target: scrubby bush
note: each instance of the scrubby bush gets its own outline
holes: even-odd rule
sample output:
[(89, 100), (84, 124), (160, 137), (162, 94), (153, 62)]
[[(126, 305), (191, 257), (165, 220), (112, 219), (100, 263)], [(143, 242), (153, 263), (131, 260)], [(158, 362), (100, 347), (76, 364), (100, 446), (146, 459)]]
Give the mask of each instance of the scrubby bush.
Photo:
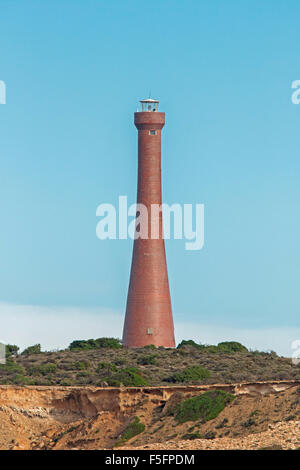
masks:
[(21, 366), (10, 359), (8, 359), (5, 364), (0, 364), (0, 371), (9, 375), (16, 373), (22, 374), (26, 374), (26, 370)]
[(124, 358), (119, 358), (115, 360), (114, 361), (114, 365), (118, 366), (122, 366), (126, 364), (127, 364), (127, 360)]
[(179, 344), (178, 344), (177, 348), (180, 349), (184, 347), (189, 346), (199, 350), (201, 350), (213, 353), (221, 352), (230, 353), (242, 352), (246, 352), (249, 350), (239, 342), (230, 341), (228, 342), (220, 342), (217, 346), (213, 345), (209, 345), (197, 344), (195, 341), (191, 340), (184, 340)]
[(216, 418), (225, 407), (228, 404), (236, 397), (222, 390), (215, 390), (206, 392), (199, 396), (193, 397), (182, 402), (175, 407), (173, 413), (177, 422), (182, 423), (189, 421), (195, 421), (200, 419), (203, 423), (212, 419)]
[(81, 360), (83, 361), (77, 361), (72, 364), (72, 369), (77, 370), (85, 370), (89, 368), (90, 366), (90, 365), (89, 361), (85, 360)]
[(186, 346), (191, 346), (198, 349), (200, 348), (200, 345), (195, 342), (196, 341), (190, 340), (182, 340), (181, 343), (180, 342), (177, 346), (177, 349), (179, 349)]
[(113, 372), (117, 372), (118, 369), (116, 365), (112, 363), (104, 362), (100, 362), (97, 367), (96, 372), (101, 373), (105, 373), (109, 375)]
[(85, 340), (76, 340), (72, 342), (69, 346), (70, 351), (71, 350), (82, 350), (99, 349), (104, 348), (119, 349), (122, 347), (121, 342), (119, 339), (113, 338), (102, 338)]
[(183, 383), (198, 382), (202, 380), (210, 377), (210, 372), (206, 369), (199, 366), (191, 366), (193, 367), (188, 367), (186, 368), (182, 371), (174, 373), (173, 375), (166, 379), (165, 380), (165, 381), (175, 383)]
[(204, 351), (214, 353), (218, 352), (218, 347), (214, 345), (209, 345), (199, 344), (192, 340), (183, 340), (182, 342), (178, 344), (177, 348), (181, 354), (183, 353), (182, 349), (184, 349), (186, 347), (191, 347), (201, 351)]
[(229, 342), (224, 342), (218, 343), (217, 347), (220, 352), (232, 353), (241, 352), (248, 352), (248, 350), (245, 346), (238, 342), (231, 341)]
[(70, 386), (74, 385), (74, 381), (71, 379), (65, 378), (67, 379), (63, 379), (60, 383), (60, 385), (65, 386)]
[(120, 340), (115, 338), (98, 338), (96, 341), (98, 349), (99, 348), (105, 348), (118, 349), (122, 348), (122, 345)]
[(13, 357), (17, 356), (20, 348), (16, 345), (7, 344), (5, 347), (6, 347), (5, 351), (6, 355), (6, 358)]
[(12, 380), (13, 383), (17, 385), (25, 385), (30, 384), (30, 380), (26, 377), (21, 374), (16, 374)]
[(140, 421), (138, 417), (135, 417), (133, 421), (128, 425), (119, 438), (115, 446), (119, 446), (131, 439), (133, 437), (141, 433), (145, 430), (145, 425), (141, 422)]
[(133, 367), (125, 368), (120, 370), (116, 373), (111, 376), (106, 378), (105, 381), (111, 386), (119, 386), (122, 384), (125, 386), (139, 387), (140, 386), (147, 386), (149, 385), (146, 379), (142, 375), (141, 371)]
[(21, 354), (23, 355), (40, 354), (41, 352), (41, 344), (36, 344), (32, 346), (30, 346), (24, 350)]
[(75, 340), (69, 345), (69, 349), (72, 350), (88, 350), (96, 348), (96, 345), (95, 340), (89, 339), (91, 340)]
[(157, 362), (157, 356), (156, 354), (152, 354), (150, 355), (145, 355), (138, 358), (137, 363), (141, 365), (155, 365)]
[(80, 372), (78, 372), (76, 376), (78, 379), (83, 378), (90, 377), (92, 376), (92, 372), (87, 370), (83, 370)]
[(44, 364), (34, 365), (28, 368), (27, 373), (30, 375), (38, 376), (39, 375), (45, 376), (49, 374), (55, 373), (57, 369), (57, 364), (55, 363), (46, 363)]

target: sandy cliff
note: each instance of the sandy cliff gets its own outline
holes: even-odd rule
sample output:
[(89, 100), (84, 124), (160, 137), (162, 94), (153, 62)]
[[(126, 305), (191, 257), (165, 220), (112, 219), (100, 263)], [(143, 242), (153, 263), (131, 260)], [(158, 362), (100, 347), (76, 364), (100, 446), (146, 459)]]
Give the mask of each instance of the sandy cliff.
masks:
[[(150, 448), (228, 448), (232, 447), (252, 448), (278, 444), (285, 448), (300, 446), (299, 424), (300, 418), (300, 400), (299, 381), (270, 382), (224, 385), (183, 386), (132, 388), (64, 387), (30, 386), (0, 386), (0, 449), (93, 449), (110, 448), (115, 445), (120, 435), (135, 415), (145, 424), (145, 431), (127, 442), (127, 447), (136, 448), (143, 446)], [(165, 412), (175, 393), (183, 399), (217, 389), (221, 389), (238, 396), (235, 400), (221, 412), (218, 417), (204, 424), (190, 423), (176, 424), (174, 418)], [(198, 439), (191, 441), (182, 439), (192, 426), (203, 434), (214, 431), (215, 439)], [(260, 440), (259, 435), (267, 432)], [(249, 421), (249, 416), (256, 418)]]

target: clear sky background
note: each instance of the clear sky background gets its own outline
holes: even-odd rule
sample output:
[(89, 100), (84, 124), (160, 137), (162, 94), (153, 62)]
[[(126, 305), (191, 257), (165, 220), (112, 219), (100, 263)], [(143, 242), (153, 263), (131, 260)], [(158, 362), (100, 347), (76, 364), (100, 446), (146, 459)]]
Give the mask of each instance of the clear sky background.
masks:
[(116, 204), (120, 195), (128, 195), (129, 204), (136, 202), (137, 134), (132, 119), (139, 99), (151, 96), (160, 99), (160, 109), (166, 112), (166, 125), (163, 132), (163, 196), (166, 203), (205, 203), (205, 247), (199, 252), (185, 251), (183, 241), (167, 241), (166, 246), (177, 341), (184, 337), (207, 343), (236, 338), (252, 348), (271, 349), (290, 356), (292, 340), (300, 339), (299, 313), (300, 309), (300, 221), (299, 216), (300, 184), (299, 131), (300, 107), (291, 103), (291, 83), (300, 78), (299, 56), (300, 6), (299, 0), (202, 0), (154, 0), (150, 2), (133, 0), (48, 0), (0, 0), (0, 77), (7, 85), (7, 105), (0, 105), (0, 186), (1, 216), (0, 250), (0, 339), (22, 345), (41, 342), (44, 348), (65, 347), (71, 339), (110, 335), (121, 337), (132, 251), (132, 240), (101, 241), (96, 238), (96, 207), (103, 202)]

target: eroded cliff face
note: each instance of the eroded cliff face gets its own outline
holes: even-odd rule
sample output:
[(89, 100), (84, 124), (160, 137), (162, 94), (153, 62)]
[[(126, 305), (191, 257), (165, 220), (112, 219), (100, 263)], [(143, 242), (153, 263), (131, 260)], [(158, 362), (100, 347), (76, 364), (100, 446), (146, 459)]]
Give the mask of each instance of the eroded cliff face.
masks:
[[(295, 410), (298, 414), (300, 407), (300, 393), (297, 392), (300, 381), (284, 381), (226, 385), (186, 386), (131, 388), (62, 387), (10, 386), (0, 386), (0, 449), (90, 449), (111, 448), (116, 442), (119, 436), (135, 415), (146, 425), (145, 432), (133, 439), (136, 445), (163, 441), (175, 435), (174, 430), (176, 428), (178, 439), (184, 435), (192, 423), (176, 426), (173, 418), (169, 416), (165, 412), (175, 393), (183, 399), (211, 390), (221, 389), (240, 397), (218, 417), (205, 425), (203, 431), (209, 431), (217, 425), (216, 420), (225, 417), (230, 426), (230, 432), (235, 432), (242, 420), (246, 418), (255, 408), (262, 418), (257, 424), (256, 431), (265, 426), (274, 419), (284, 420), (284, 416), (290, 414)], [(244, 427), (243, 433), (252, 431)]]

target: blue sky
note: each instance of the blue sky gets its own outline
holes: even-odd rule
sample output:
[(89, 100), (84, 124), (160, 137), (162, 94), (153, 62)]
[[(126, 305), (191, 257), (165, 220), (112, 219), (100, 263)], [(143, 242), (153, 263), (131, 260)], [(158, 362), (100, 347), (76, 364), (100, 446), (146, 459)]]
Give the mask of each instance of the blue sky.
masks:
[[(46, 347), (60, 347), (72, 336), (98, 337), (110, 333), (121, 337), (132, 250), (132, 240), (100, 241), (95, 236), (97, 206), (104, 202), (116, 204), (119, 195), (127, 195), (130, 203), (135, 203), (137, 162), (136, 130), (132, 122), (138, 100), (151, 94), (160, 100), (160, 109), (166, 112), (166, 124), (163, 134), (163, 195), (166, 203), (205, 203), (205, 247), (199, 252), (185, 251), (183, 240), (166, 242), (170, 283), (177, 338), (188, 335), (199, 341), (218, 341), (240, 335), (249, 346), (290, 354), (290, 341), (299, 339), (300, 282), (299, 217), (300, 184), (299, 131), (300, 107), (291, 103), (291, 83), (299, 78), (299, 2), (248, 0), (185, 0), (122, 1), (80, 0), (25, 1), (1, 0), (0, 5), (0, 77), (7, 85), (7, 105), (0, 105), (0, 189), (1, 211), (0, 252), (0, 303), (1, 337), (24, 345), (41, 340)], [(51, 311), (58, 323), (44, 320)], [(70, 318), (63, 327), (58, 326), (63, 319)], [(76, 311), (76, 328), (71, 318)]]

